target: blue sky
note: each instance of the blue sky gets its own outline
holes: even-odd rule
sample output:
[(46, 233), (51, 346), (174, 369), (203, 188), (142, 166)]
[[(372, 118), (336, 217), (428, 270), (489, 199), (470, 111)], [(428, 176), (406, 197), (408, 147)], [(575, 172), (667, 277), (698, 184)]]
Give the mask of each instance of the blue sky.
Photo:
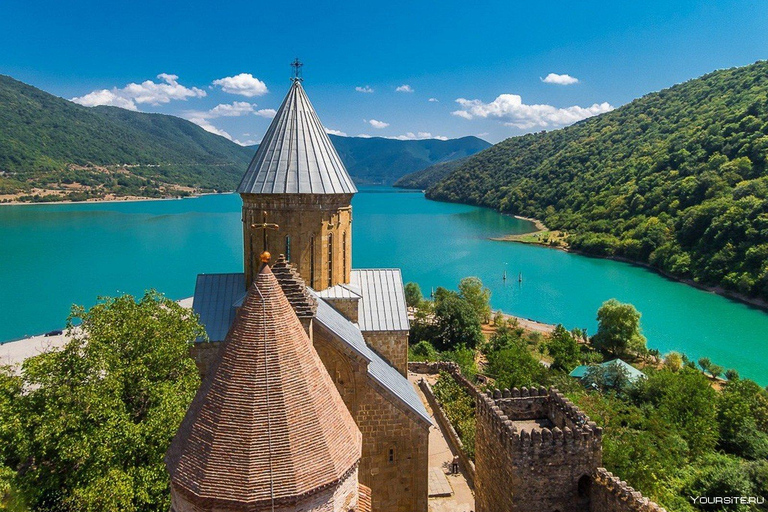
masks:
[[(297, 56), (304, 62), (304, 84), (326, 128), (350, 135), (409, 137), (478, 135), (492, 142), (530, 131), (555, 128), (621, 105), (643, 95), (720, 68), (744, 65), (768, 57), (768, 0), (700, 2), (674, 1), (615, 2), (411, 1), (366, 2), (326, 1), (135, 1), (131, 2), (4, 0), (0, 4), (0, 71), (57, 95), (87, 104), (109, 103), (144, 111), (179, 115), (245, 144), (260, 140), (290, 84), (290, 61)], [(412, 92), (396, 91), (406, 84)]]

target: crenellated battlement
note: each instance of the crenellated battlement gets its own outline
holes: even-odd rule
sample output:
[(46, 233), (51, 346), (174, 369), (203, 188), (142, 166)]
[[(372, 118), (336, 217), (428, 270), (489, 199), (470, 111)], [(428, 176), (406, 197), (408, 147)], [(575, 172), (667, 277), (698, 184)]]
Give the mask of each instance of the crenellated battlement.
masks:
[[(599, 447), (602, 439), (602, 429), (593, 422), (574, 404), (554, 388), (523, 388), (508, 390), (495, 390), (478, 396), (477, 411), (478, 419), (482, 417), (496, 434), (505, 438), (505, 444), (512, 448), (519, 448), (549, 445), (591, 444)], [(547, 420), (552, 426), (537, 427), (532, 425), (520, 426), (517, 422), (521, 420)]]
[(594, 509), (607, 512), (619, 511), (624, 512), (667, 512), (664, 508), (647, 498), (604, 468), (597, 468), (593, 474), (592, 488), (591, 492)]
[[(591, 473), (602, 464), (602, 430), (555, 388), (535, 387), (524, 387), (480, 393), (477, 398), (476, 414), (477, 422), (476, 449), (476, 506), (478, 512), (557, 510), (564, 512), (587, 512), (589, 508), (589, 493), (582, 488), (591, 480)], [(495, 475), (499, 478), (483, 479), (483, 475)]]

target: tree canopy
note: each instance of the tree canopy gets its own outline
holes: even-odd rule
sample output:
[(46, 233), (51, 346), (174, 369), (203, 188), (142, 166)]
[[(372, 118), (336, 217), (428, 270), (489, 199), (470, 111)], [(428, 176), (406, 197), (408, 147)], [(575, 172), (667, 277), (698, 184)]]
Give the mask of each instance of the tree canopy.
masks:
[(636, 353), (645, 351), (646, 338), (640, 333), (640, 314), (633, 305), (621, 303), (614, 298), (604, 302), (597, 312), (598, 330), (591, 340), (596, 348), (617, 356), (622, 356), (628, 353)]
[(11, 493), (35, 511), (99, 511), (106, 510), (143, 511), (166, 510), (169, 506), (169, 484), (163, 457), (200, 383), (196, 367), (189, 355), (189, 342), (204, 334), (193, 313), (152, 291), (136, 301), (131, 295), (104, 299), (88, 311), (75, 306), (69, 321), (70, 340), (63, 348), (25, 360), (20, 375), (0, 374), (0, 466), (15, 472), (8, 481)]
[(617, 109), (562, 129), (510, 138), (469, 158), (426, 192), (429, 198), (487, 206), (508, 213), (538, 218), (550, 228), (567, 232), (570, 247), (598, 256), (618, 256), (649, 264), (669, 274), (752, 296), (768, 299), (768, 62), (762, 61), (748, 66), (718, 71), (643, 97)]

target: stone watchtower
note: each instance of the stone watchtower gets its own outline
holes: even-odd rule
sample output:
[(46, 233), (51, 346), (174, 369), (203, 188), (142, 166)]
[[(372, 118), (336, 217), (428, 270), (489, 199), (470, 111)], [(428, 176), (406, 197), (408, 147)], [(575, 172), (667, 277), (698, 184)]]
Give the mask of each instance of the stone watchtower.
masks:
[(237, 190), (243, 201), (242, 214), (244, 241), (244, 262), (246, 287), (253, 281), (260, 265), (259, 255), (266, 250), (275, 256), (282, 254), (296, 268), (303, 279), (310, 286), (317, 291), (350, 281), (352, 221), (351, 198), (357, 190), (323, 127), (302, 86), (302, 79), (296, 76), (288, 93), (274, 118)]
[(479, 395), (477, 399), (476, 466), (476, 512), (579, 512), (625, 510), (635, 510), (627, 507), (599, 509), (593, 506), (593, 476), (602, 463), (602, 430), (571, 402), (555, 389), (524, 388)]

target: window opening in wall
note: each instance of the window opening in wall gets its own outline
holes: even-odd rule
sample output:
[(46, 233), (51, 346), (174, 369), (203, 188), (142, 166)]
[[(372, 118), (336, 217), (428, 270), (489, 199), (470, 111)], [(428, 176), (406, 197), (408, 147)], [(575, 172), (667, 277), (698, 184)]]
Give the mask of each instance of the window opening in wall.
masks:
[(328, 237), (328, 285), (329, 287), (333, 285), (333, 234), (329, 234)]
[(315, 287), (315, 237), (313, 236), (310, 240), (310, 287)]
[(289, 235), (286, 235), (285, 240), (285, 256), (286, 260), (290, 262), (291, 258), (291, 239)]

